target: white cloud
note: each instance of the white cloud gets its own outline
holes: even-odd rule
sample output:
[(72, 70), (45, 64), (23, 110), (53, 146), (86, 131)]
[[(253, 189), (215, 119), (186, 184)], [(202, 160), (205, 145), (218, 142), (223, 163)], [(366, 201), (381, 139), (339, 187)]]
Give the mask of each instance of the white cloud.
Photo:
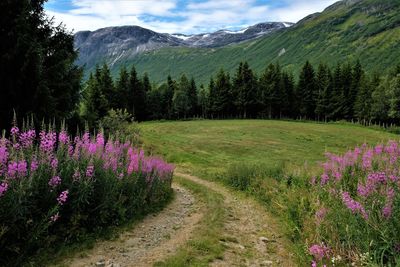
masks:
[(56, 23), (63, 22), (68, 28), (75, 31), (86, 30), (95, 30), (103, 27), (127, 25), (137, 25), (160, 32), (175, 33), (195, 33), (212, 31), (223, 28), (237, 28), (267, 21), (275, 21), (296, 22), (309, 14), (319, 11), (336, 1), (334, 0), (281, 0), (286, 4), (282, 7), (274, 8), (266, 0), (264, 4), (253, 0), (207, 0), (203, 2), (198, 2), (171, 0), (72, 0), (73, 9), (66, 11), (47, 10), (48, 16), (54, 16)]

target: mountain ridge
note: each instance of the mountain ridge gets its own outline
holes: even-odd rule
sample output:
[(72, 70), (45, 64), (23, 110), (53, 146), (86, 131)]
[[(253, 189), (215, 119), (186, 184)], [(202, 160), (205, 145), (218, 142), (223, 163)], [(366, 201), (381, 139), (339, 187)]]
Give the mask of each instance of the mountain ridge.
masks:
[[(248, 61), (250, 65), (256, 72), (260, 72), (270, 63), (279, 62), (283, 68), (297, 73), (307, 59), (314, 64), (322, 62), (332, 65), (342, 62), (359, 60), (368, 72), (378, 71), (382, 72), (399, 63), (400, 55), (400, 1), (380, 0), (349, 0), (338, 2), (328, 7), (322, 12), (312, 14), (299, 21), (294, 26), (276, 31), (260, 38), (216, 48), (171, 46), (141, 53), (130, 59), (122, 58), (112, 68), (113, 74), (117, 73), (120, 66), (134, 64), (140, 73), (147, 72), (155, 82), (164, 81), (168, 75), (176, 78), (183, 73), (193, 77), (201, 83), (207, 83), (211, 75), (216, 73), (222, 67), (232, 74), (240, 61)], [(105, 61), (97, 61), (101, 63)]]

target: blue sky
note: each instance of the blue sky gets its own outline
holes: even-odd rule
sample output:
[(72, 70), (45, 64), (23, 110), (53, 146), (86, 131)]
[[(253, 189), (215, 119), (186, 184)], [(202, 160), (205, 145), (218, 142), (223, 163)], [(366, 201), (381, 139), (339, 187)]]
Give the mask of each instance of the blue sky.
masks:
[(185, 0), (67, 0), (49, 0), (45, 6), (46, 11), (49, 16), (54, 17), (56, 23), (63, 22), (68, 29), (76, 31), (87, 30), (94, 30), (109, 26), (136, 25), (151, 29), (159, 32), (192, 34), (196, 33), (211, 32), (222, 28), (226, 29), (237, 30), (256, 23), (269, 21), (296, 22), (309, 14), (321, 11), (337, 0)]

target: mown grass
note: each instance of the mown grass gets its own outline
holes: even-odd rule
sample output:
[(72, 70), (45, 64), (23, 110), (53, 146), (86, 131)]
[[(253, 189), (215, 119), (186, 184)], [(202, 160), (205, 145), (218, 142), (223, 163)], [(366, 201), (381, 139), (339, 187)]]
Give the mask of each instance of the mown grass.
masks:
[(163, 155), (168, 162), (173, 162), (183, 169), (203, 178), (214, 178), (228, 169), (230, 165), (259, 164), (271, 169), (277, 165), (284, 164), (287, 169), (306, 169), (310, 171), (318, 169), (318, 162), (323, 161), (325, 152), (340, 153), (365, 142), (373, 144), (391, 139), (398, 139), (397, 135), (363, 127), (346, 124), (322, 124), (284, 121), (246, 120), (235, 120), (213, 121), (205, 120), (203, 121), (168, 122), (149, 122), (140, 124), (143, 140), (146, 147), (155, 153)]
[(174, 177), (175, 181), (192, 191), (199, 200), (203, 202), (206, 210), (197, 230), (191, 240), (187, 242), (184, 246), (180, 247), (176, 254), (162, 262), (155, 263), (155, 266), (163, 267), (172, 266), (170, 267), (189, 266), (208, 266), (210, 262), (223, 257), (224, 248), (223, 244), (219, 241), (221, 238), (221, 234), (226, 213), (223, 202), (223, 196), (215, 192), (209, 190), (203, 186), (179, 177)]

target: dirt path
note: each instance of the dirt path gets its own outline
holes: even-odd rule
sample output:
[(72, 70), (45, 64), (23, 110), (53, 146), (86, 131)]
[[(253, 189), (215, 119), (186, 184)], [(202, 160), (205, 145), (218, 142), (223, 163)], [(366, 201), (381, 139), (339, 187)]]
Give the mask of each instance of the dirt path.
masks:
[(119, 267), (136, 266), (134, 267), (147, 266), (152, 266), (154, 263), (174, 254), (175, 251), (188, 240), (202, 216), (201, 208), (189, 191), (179, 186), (174, 184), (175, 198), (171, 204), (158, 214), (151, 215), (138, 224), (130, 231), (122, 233), (118, 239), (111, 241), (100, 242), (91, 250), (85, 255), (64, 261), (62, 265), (77, 267), (90, 266)]
[(207, 181), (184, 173), (176, 173), (176, 175), (202, 185), (224, 196), (224, 201), (228, 211), (228, 219), (225, 225), (223, 236), (226, 236), (221, 240), (227, 248), (223, 259), (213, 262), (210, 266), (296, 266), (293, 259), (293, 255), (288, 252), (284, 239), (279, 233), (279, 227), (276, 222), (259, 203), (249, 198), (241, 197), (224, 187), (216, 183)]
[[(173, 186), (176, 193), (174, 201), (164, 210), (157, 214), (148, 217), (137, 225), (130, 231), (125, 232), (116, 240), (112, 241), (100, 242), (90, 251), (86, 255), (65, 261), (63, 265), (78, 267), (85, 266), (123, 267), (132, 266), (151, 266), (156, 262), (167, 258), (175, 253), (177, 249), (191, 238), (203, 216), (204, 210), (201, 205), (188, 190), (174, 184)], [(226, 248), (223, 258), (210, 263), (210, 266), (295, 266), (292, 255), (288, 252), (284, 239), (279, 234), (279, 226), (260, 204), (253, 200), (242, 196), (216, 183), (207, 181), (184, 173), (176, 173), (176, 175), (212, 190), (224, 197), (224, 205), (227, 210), (227, 218), (224, 224), (224, 229), (220, 240)]]

